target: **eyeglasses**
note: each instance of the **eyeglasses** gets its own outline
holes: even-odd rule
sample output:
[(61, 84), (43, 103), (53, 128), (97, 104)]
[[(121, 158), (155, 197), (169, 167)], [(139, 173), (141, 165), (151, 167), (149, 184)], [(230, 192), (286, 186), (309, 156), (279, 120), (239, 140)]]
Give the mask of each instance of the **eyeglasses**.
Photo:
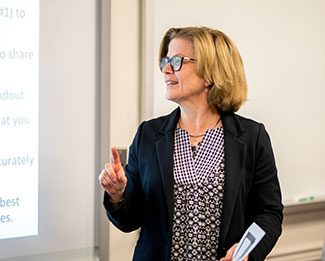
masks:
[(197, 60), (192, 58), (186, 57), (184, 57), (176, 55), (169, 59), (165, 57), (162, 58), (160, 62), (160, 68), (162, 72), (164, 68), (168, 63), (170, 63), (172, 71), (175, 72), (179, 71), (182, 67), (183, 62), (184, 60), (191, 61), (197, 61)]

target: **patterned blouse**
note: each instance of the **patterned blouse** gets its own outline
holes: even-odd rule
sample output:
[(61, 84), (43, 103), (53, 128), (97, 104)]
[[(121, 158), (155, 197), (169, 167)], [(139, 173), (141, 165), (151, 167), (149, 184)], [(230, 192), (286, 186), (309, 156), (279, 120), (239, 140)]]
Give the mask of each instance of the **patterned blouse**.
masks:
[(217, 251), (223, 199), (224, 183), (224, 138), (223, 127), (207, 130), (196, 152), (192, 153), (188, 131), (177, 127), (175, 131), (174, 172), (174, 208), (171, 255), (171, 260), (179, 261), (192, 260), (217, 260)]

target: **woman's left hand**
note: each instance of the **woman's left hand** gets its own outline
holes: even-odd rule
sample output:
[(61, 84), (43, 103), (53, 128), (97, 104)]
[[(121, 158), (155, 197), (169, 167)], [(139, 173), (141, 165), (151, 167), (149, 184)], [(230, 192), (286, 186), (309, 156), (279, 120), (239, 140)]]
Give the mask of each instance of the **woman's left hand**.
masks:
[[(220, 259), (220, 261), (231, 261), (232, 259), (232, 257), (236, 247), (237, 247), (238, 243), (235, 244), (227, 251), (226, 256)], [(248, 255), (242, 260), (247, 261), (248, 261)]]

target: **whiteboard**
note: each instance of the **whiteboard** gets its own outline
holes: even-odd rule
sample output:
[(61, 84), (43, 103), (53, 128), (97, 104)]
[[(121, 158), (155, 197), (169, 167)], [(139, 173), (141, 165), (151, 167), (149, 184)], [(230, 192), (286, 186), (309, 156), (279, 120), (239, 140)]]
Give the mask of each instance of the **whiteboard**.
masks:
[[(40, 55), (39, 100), (39, 187), (35, 188), (39, 195), (39, 232), (37, 236), (24, 237), (0, 240), (0, 259), (8, 258), (25, 260), (39, 260), (34, 255), (72, 250), (82, 254), (95, 247), (95, 226), (96, 220), (94, 211), (96, 207), (95, 200), (97, 180), (95, 156), (96, 150), (96, 23), (96, 3), (91, 0), (56, 1), (48, 0), (41, 0), (40, 5), (40, 36), (39, 51)], [(18, 6), (15, 1), (1, 1), (1, 8), (6, 6), (25, 11), (26, 15), (30, 15), (27, 8), (23, 9), (24, 5), (32, 4), (26, 0), (23, 5)], [(27, 185), (22, 180), (15, 177), (19, 185)], [(27, 52), (31, 48), (24, 43)], [(42, 260), (50, 260), (42, 255)], [(17, 73), (16, 78), (22, 77)], [(32, 256), (30, 259), (23, 256)]]
[(243, 58), (248, 84), (248, 100), (238, 113), (265, 124), (266, 128), (270, 135), (276, 159), (285, 206), (298, 203), (300, 198), (313, 198), (313, 202), (325, 200), (325, 163), (325, 140), (324, 136), (325, 122), (325, 117), (322, 110), (325, 94), (325, 1), (319, 0), (286, 0), (262, 1), (258, 0), (244, 1), (214, 0), (166, 0), (164, 1), (150, 1), (150, 13), (147, 17), (153, 25), (148, 38), (153, 41), (152, 47), (145, 50), (147, 57), (151, 58), (152, 69), (146, 69), (147, 79), (152, 79), (152, 85), (145, 88), (151, 88), (152, 102), (147, 108), (154, 117), (168, 113), (177, 105), (165, 99), (165, 88), (163, 77), (157, 65), (158, 53), (160, 41), (165, 32), (171, 27), (194, 26), (206, 26), (215, 28), (224, 32), (235, 42)]

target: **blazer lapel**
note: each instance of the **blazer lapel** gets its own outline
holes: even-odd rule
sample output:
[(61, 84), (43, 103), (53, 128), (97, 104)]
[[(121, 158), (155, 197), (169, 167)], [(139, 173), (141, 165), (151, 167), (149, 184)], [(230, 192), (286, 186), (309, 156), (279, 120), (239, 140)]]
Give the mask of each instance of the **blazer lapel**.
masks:
[(162, 136), (156, 143), (156, 151), (160, 172), (161, 177), (168, 211), (169, 224), (172, 224), (173, 218), (173, 187), (174, 183), (173, 170), (174, 159), (173, 161), (174, 147), (174, 134), (177, 122), (179, 118), (180, 112), (179, 108), (171, 113), (169, 117), (168, 116), (160, 129), (160, 132)]
[(230, 224), (234, 210), (235, 205), (238, 195), (239, 187), (242, 181), (242, 177), (244, 172), (246, 156), (247, 145), (239, 139), (240, 135), (244, 130), (240, 123), (233, 113), (221, 113), (224, 130), (225, 161), (225, 175), (224, 194), (221, 226), (220, 231), (220, 243), (224, 242), (230, 228)]

